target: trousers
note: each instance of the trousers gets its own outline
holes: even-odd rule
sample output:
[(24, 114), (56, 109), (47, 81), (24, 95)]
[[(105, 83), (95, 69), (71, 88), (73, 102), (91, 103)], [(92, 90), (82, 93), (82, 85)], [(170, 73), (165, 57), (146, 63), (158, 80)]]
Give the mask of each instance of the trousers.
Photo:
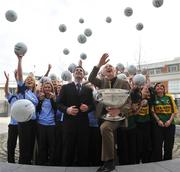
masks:
[(102, 138), (102, 150), (101, 159), (102, 161), (106, 161), (115, 159), (115, 139), (114, 134), (117, 128), (119, 128), (121, 125), (121, 121), (114, 122), (113, 120), (113, 122), (109, 121), (105, 121), (101, 124), (100, 129), (100, 130)]

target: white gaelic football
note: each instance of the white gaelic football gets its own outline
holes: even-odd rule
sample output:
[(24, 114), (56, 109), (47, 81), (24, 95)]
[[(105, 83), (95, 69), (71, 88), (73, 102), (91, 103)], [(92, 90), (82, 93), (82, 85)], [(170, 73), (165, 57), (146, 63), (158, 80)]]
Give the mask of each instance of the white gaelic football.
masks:
[(63, 71), (61, 74), (61, 79), (65, 81), (71, 81), (72, 79), (72, 75), (70, 71)]
[(84, 30), (84, 32), (85, 36), (90, 37), (92, 34), (92, 30), (88, 28)]
[(135, 75), (137, 70), (135, 66), (134, 65), (130, 65), (130, 67), (129, 65), (127, 69), (129, 74), (131, 75)]
[(152, 3), (154, 7), (158, 8), (162, 6), (163, 4), (163, 0), (153, 0)]
[(14, 46), (14, 52), (19, 55), (25, 55), (25, 54), (27, 51), (27, 47), (24, 43), (20, 42), (18, 43)]
[(41, 83), (50, 82), (52, 80), (48, 77), (44, 76), (38, 81)]
[(80, 34), (80, 36), (79, 34), (77, 39), (79, 43), (84, 44), (87, 40), (86, 36), (84, 34)]
[(137, 86), (143, 86), (145, 84), (146, 80), (145, 76), (141, 74), (136, 74), (133, 78), (133, 83)]
[(60, 24), (59, 28), (60, 32), (65, 32), (67, 29), (66, 25), (64, 24)]
[(84, 60), (88, 57), (87, 56), (85, 53), (81, 53), (80, 56), (81, 59)]
[(124, 12), (125, 16), (130, 17), (133, 13), (133, 11), (131, 7), (126, 7), (128, 8), (125, 8)]
[(57, 80), (57, 75), (53, 73), (52, 74), (51, 73), (49, 77), (51, 81), (53, 80)]
[(122, 73), (121, 73), (117, 75), (117, 79), (118, 78), (122, 80), (127, 80), (127, 78), (126, 74)]
[(35, 112), (35, 107), (32, 102), (26, 99), (19, 99), (21, 100), (17, 100), (16, 103), (15, 101), (11, 107), (11, 116), (18, 122), (24, 122), (29, 121), (32, 117), (32, 116)]
[(68, 70), (72, 73), (74, 73), (74, 71), (77, 66), (76, 64), (72, 63), (71, 63), (68, 68)]
[(65, 48), (63, 51), (64, 54), (67, 55), (70, 53), (69, 49)]
[(106, 17), (106, 21), (107, 23), (111, 23), (112, 21), (111, 17), (107, 16), (109, 17)]
[(79, 21), (79, 23), (83, 24), (84, 23), (84, 19), (82, 18), (80, 18)]
[(141, 31), (143, 28), (144, 27), (142, 23), (137, 23), (136, 28), (138, 31)]
[(123, 64), (121, 63), (119, 63), (116, 65), (116, 69), (121, 72), (124, 72), (125, 68)]
[(7, 12), (6, 10), (5, 16), (8, 21), (13, 22), (17, 20), (17, 16), (16, 12), (12, 10), (8, 10)]

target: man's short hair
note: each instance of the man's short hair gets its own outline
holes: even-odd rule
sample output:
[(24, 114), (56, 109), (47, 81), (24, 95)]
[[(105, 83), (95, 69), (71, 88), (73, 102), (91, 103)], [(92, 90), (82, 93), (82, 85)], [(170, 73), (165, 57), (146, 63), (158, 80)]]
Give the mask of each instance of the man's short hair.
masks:
[(75, 67), (74, 71), (74, 73), (77, 68), (81, 68), (82, 69), (84, 74), (85, 74), (85, 71), (82, 66), (79, 65)]

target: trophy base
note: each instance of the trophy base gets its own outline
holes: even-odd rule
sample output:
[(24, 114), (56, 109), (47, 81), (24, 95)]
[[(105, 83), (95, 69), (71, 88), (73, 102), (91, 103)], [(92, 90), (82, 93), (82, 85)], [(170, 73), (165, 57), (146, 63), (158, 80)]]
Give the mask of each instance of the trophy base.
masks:
[(107, 121), (115, 122), (124, 120), (125, 118), (125, 116), (118, 116), (112, 117), (111, 115), (107, 114), (105, 115), (103, 115), (102, 118), (103, 119)]

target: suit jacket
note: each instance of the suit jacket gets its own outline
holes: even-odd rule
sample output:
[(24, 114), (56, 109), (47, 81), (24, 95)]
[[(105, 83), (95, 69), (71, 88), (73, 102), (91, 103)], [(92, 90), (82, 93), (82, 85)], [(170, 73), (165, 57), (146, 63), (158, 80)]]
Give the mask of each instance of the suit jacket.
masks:
[[(88, 113), (94, 109), (94, 104), (93, 100), (92, 89), (89, 87), (83, 85), (79, 94), (77, 90), (74, 82), (73, 82), (62, 86), (62, 88), (60, 94), (60, 98), (58, 102), (57, 101), (58, 107), (58, 109), (64, 113), (64, 122), (63, 120), (64, 125), (68, 124), (70, 128), (71, 127), (73, 128), (75, 127), (79, 127), (76, 125), (88, 125)], [(89, 108), (87, 112), (83, 112), (79, 111), (79, 112), (76, 116), (68, 115), (66, 112), (68, 107), (75, 105), (78, 109), (82, 103), (88, 105)]]
[[(89, 81), (90, 82), (99, 88), (99, 89), (110, 88), (109, 84), (109, 80), (105, 78), (101, 79), (97, 78), (97, 75), (99, 71), (99, 68), (95, 66), (94, 67), (91, 73), (90, 74), (88, 79)], [(112, 87), (112, 88), (116, 88), (130, 90), (130, 86), (128, 82), (123, 80), (121, 80), (117, 78), (116, 79)], [(97, 103), (96, 108), (96, 116), (99, 117), (102, 115), (104, 106), (101, 102)], [(130, 107), (131, 106), (126, 104), (121, 110), (126, 113), (127, 113), (128, 109), (129, 110)]]

